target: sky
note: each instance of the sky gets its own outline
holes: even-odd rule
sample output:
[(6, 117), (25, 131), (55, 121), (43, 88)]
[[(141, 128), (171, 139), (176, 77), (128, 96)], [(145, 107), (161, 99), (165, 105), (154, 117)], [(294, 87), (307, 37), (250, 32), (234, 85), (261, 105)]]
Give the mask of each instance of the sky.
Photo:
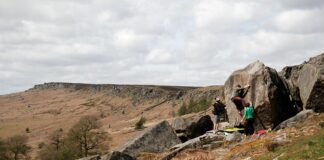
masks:
[(110, 84), (143, 84), (199, 86), (219, 85), (223, 84), (232, 72), (258, 60), (280, 71), (284, 66), (299, 64), (313, 56), (324, 52), (324, 0), (171, 0), (0, 0), (0, 94), (6, 94), (26, 90), (36, 84), (41, 84), (47, 82), (64, 82)]

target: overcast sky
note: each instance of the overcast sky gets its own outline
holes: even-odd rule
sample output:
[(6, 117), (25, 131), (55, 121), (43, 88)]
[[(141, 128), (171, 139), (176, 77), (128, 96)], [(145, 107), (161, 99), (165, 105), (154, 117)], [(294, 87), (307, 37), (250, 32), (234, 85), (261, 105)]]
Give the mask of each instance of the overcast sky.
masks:
[(0, 0), (0, 94), (12, 93), (30, 88), (34, 85), (46, 82), (112, 83), (117, 84), (147, 84), (204, 86), (222, 84), (233, 71), (243, 67), (256, 60), (260, 60), (268, 66), (281, 70), (285, 66), (299, 64), (313, 56), (324, 52), (324, 0), (182, 0)]

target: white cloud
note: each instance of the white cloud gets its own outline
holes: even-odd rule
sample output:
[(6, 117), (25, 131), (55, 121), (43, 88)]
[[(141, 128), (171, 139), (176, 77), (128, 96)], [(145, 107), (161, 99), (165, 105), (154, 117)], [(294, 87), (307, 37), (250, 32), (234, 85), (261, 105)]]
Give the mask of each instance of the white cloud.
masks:
[(310, 9), (306, 10), (297, 9), (285, 11), (277, 16), (275, 19), (275, 26), (280, 30), (286, 32), (308, 33), (314, 33), (323, 32), (324, 30), (324, 24), (322, 15), (324, 14), (324, 8), (319, 8), (321, 9), (308, 10)]
[(114, 36), (114, 42), (117, 47), (130, 47), (134, 44), (136, 40), (136, 36), (134, 32), (130, 30), (120, 30), (122, 31), (117, 31)]
[(284, 0), (280, 1), (264, 0), (257, 1), (251, 0), (204, 0), (200, 1), (192, 0), (185, 1), (157, 0), (153, 1), (149, 0), (84, 0), (80, 1), (70, 0), (59, 1), (39, 0), (20, 1), (16, 0), (1, 0), (0, 5), (0, 75), (0, 94), (26, 89), (37, 83), (56, 81), (95, 83), (126, 83), (176, 85), (205, 85), (222, 84), (231, 72), (257, 59), (263, 60), (266, 64), (279, 69), (286, 65), (301, 63), (311, 57), (324, 51), (324, 20), (322, 20), (324, 2), (320, 0)]
[(233, 29), (234, 28), (238, 28), (240, 23), (245, 22), (251, 19), (253, 15), (253, 11), (254, 4), (250, 2), (246, 3), (239, 2), (223, 1), (208, 0), (204, 1), (200, 1), (200, 2), (196, 7), (194, 13), (195, 11), (195, 16), (197, 27), (202, 28), (206, 28), (210, 27), (216, 30), (224, 31)]
[(161, 49), (154, 49), (147, 55), (146, 60), (149, 63), (166, 63), (171, 61), (172, 60), (172, 56), (171, 53), (168, 52)]

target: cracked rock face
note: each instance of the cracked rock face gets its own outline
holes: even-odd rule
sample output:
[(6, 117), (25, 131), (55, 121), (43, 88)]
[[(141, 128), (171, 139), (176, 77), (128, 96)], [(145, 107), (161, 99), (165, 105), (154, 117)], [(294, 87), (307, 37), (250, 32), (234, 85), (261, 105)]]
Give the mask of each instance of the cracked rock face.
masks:
[(125, 153), (131, 156), (136, 156), (141, 152), (154, 152), (152, 153), (162, 152), (166, 149), (170, 148), (170, 147), (175, 145), (181, 143), (180, 139), (177, 136), (170, 125), (167, 121), (162, 121), (142, 134), (125, 144), (120, 150), (120, 152)]
[(234, 71), (230, 76), (225, 83), (224, 90), (225, 101), (227, 106), (226, 108), (229, 118), (229, 122), (233, 125), (239, 121), (241, 117), (238, 113), (234, 104), (231, 100), (234, 90), (234, 89), (238, 84), (242, 86), (250, 85), (249, 90), (244, 98), (246, 102), (252, 102), (255, 108), (257, 114), (254, 125), (257, 130), (265, 128), (273, 128), (281, 122), (291, 117), (297, 113), (297, 108), (294, 107), (292, 102), (289, 97), (289, 93), (283, 80), (279, 76), (275, 69), (265, 66), (261, 61), (257, 61), (250, 64), (246, 67), (240, 70)]
[(286, 80), (290, 90), (293, 99), (300, 108), (307, 109), (312, 109), (316, 112), (324, 112), (324, 98), (323, 100), (324, 92), (324, 53), (312, 58), (307, 62), (303, 64), (294, 66), (289, 66), (284, 68), (279, 74)]
[(178, 117), (177, 118), (173, 120), (172, 124), (171, 124), (176, 133), (178, 133), (179, 138), (184, 142), (190, 139), (200, 136), (204, 134), (208, 131), (213, 129), (213, 121), (212, 121), (210, 116), (208, 115), (204, 115), (206, 116), (192, 117), (188, 118)]

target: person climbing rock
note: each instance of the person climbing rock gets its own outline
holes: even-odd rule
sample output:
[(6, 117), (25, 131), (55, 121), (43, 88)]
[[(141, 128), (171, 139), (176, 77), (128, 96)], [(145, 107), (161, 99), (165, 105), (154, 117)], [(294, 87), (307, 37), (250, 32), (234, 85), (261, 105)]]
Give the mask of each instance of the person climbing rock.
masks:
[(213, 107), (213, 113), (215, 116), (214, 130), (218, 130), (220, 120), (220, 116), (225, 112), (225, 108), (226, 106), (221, 102), (220, 98), (216, 97), (215, 99), (216, 101), (213, 105), (214, 109)]
[(235, 104), (236, 108), (241, 116), (242, 116), (242, 111), (247, 104), (246, 103), (244, 99), (243, 99), (246, 95), (250, 87), (250, 85), (246, 85), (245, 87), (241, 87), (241, 85), (237, 85), (233, 92), (233, 97), (232, 95), (231, 101)]
[(252, 103), (246, 103), (246, 107), (245, 105), (244, 111), (243, 118), (241, 122), (245, 121), (244, 122), (244, 126), (245, 134), (248, 135), (252, 135), (254, 132), (254, 125), (253, 127), (254, 119), (254, 105), (253, 107)]

